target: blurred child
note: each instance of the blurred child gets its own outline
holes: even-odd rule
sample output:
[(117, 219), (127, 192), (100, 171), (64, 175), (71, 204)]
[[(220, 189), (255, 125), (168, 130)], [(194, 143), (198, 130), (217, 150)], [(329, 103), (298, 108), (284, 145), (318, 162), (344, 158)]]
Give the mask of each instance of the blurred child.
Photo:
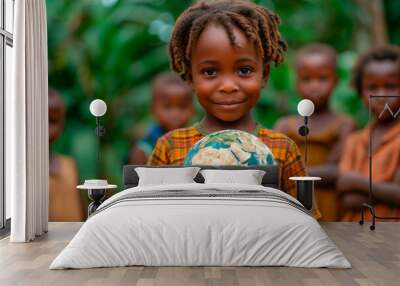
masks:
[[(49, 221), (83, 221), (85, 217), (80, 197), (80, 193), (76, 189), (78, 181), (78, 176), (75, 161), (70, 157), (52, 152), (50, 152), (49, 171)], [(49, 143), (50, 145), (59, 137), (63, 130), (65, 117), (65, 107), (61, 97), (55, 89), (49, 89), (48, 103), (49, 105)]]
[[(315, 176), (322, 177), (322, 181), (316, 185), (316, 198), (318, 206), (322, 214), (321, 220), (326, 221), (334, 221), (338, 219), (337, 214), (338, 206), (335, 186), (338, 172), (338, 165), (342, 144), (344, 139), (349, 133), (355, 129), (354, 121), (349, 117), (337, 114), (329, 109), (329, 99), (337, 83), (336, 62), (336, 53), (334, 49), (324, 44), (311, 44), (304, 47), (298, 52), (296, 60), (296, 69), (297, 77), (296, 88), (301, 98), (310, 100), (314, 103), (315, 109), (314, 113), (309, 119), (309, 126), (310, 132), (308, 136), (308, 171), (311, 176)], [(304, 156), (304, 137), (298, 134), (298, 128), (304, 124), (304, 118), (300, 116), (289, 116), (283, 118), (277, 122), (275, 129), (289, 136), (299, 147)]]
[[(343, 210), (342, 221), (358, 221), (360, 217), (360, 207), (362, 203), (367, 202), (369, 187), (369, 159), (368, 155), (369, 145), (369, 127), (372, 131), (372, 172), (374, 204), (377, 216), (396, 217), (400, 216), (400, 103), (400, 97), (394, 98), (371, 99), (371, 110), (374, 116), (374, 120), (362, 130), (351, 134), (345, 144), (340, 163), (340, 174), (338, 182), (338, 189), (341, 193), (341, 198)], [(369, 95), (380, 96), (400, 96), (400, 48), (393, 46), (383, 46), (369, 50), (360, 57), (355, 66), (353, 73), (353, 84), (358, 93), (362, 96), (364, 102), (368, 107)], [(366, 219), (371, 219), (369, 211), (365, 211)], [(392, 112), (385, 108), (386, 102)]]
[(161, 137), (158, 141), (148, 163), (152, 165), (181, 165), (191, 147), (207, 134), (226, 129), (235, 129), (244, 131), (254, 134), (270, 148), (276, 160), (279, 164), (281, 173), (281, 189), (295, 196), (296, 189), (294, 182), (290, 181), (288, 177), (305, 175), (305, 169), (298, 149), (294, 142), (284, 135), (264, 128), (254, 120), (251, 111), (259, 99), (261, 89), (268, 80), (270, 64), (279, 65), (283, 60), (283, 54), (287, 47), (278, 30), (279, 18), (267, 9), (248, 1), (216, 1), (197, 3), (185, 10), (176, 21), (169, 47), (172, 68), (186, 80), (193, 88), (200, 103), (205, 111), (205, 115), (200, 122), (191, 127), (174, 130)]
[(191, 87), (176, 74), (171, 72), (166, 72), (157, 76), (152, 82), (151, 95), (151, 110), (156, 119), (157, 123), (150, 127), (146, 136), (137, 142), (136, 145), (131, 148), (129, 155), (129, 164), (145, 164), (155, 145), (157, 139), (169, 131), (187, 126), (187, 125), (194, 114), (193, 97)]

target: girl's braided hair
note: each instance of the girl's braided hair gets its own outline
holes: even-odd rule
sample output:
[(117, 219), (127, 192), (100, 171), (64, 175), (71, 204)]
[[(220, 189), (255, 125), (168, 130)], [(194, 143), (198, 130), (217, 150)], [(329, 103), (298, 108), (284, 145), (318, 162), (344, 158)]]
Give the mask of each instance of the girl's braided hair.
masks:
[(176, 21), (169, 46), (169, 53), (171, 60), (171, 68), (186, 80), (190, 71), (190, 54), (192, 49), (205, 27), (211, 22), (221, 25), (226, 31), (232, 45), (235, 45), (235, 38), (233, 32), (233, 25), (245, 33), (248, 39), (254, 43), (257, 50), (262, 58), (264, 64), (274, 62), (276, 67), (283, 62), (283, 54), (287, 47), (286, 42), (282, 39), (278, 29), (280, 22), (280, 18), (266, 8), (255, 4), (249, 1), (239, 0), (220, 0), (222, 1), (202, 2), (193, 5), (183, 12)]

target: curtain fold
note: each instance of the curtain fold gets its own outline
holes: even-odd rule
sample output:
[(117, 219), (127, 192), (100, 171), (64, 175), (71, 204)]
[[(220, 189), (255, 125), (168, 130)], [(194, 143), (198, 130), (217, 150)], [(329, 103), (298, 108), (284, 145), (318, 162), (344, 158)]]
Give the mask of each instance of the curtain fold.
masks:
[(49, 154), (48, 131), (48, 82), (46, 9), (44, 0), (20, 0), (15, 2), (14, 35), (14, 50), (13, 93), (6, 100), (6, 164), (7, 168), (6, 175), (6, 187), (11, 189), (11, 242), (25, 242), (30, 241), (46, 232), (48, 228), (48, 158)]

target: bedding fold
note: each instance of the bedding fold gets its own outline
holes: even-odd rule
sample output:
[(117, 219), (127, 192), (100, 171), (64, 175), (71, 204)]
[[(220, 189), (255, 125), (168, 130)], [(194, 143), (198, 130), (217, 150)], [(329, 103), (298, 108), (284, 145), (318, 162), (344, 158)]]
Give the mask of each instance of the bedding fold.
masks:
[(350, 264), (341, 252), (322, 229), (318, 223), (298, 201), (281, 191), (261, 186), (233, 184), (179, 184), (160, 186), (142, 186), (128, 189), (106, 200), (81, 228), (72, 240), (50, 265), (50, 269), (108, 267), (135, 265), (156, 266), (280, 266), (350, 268)]

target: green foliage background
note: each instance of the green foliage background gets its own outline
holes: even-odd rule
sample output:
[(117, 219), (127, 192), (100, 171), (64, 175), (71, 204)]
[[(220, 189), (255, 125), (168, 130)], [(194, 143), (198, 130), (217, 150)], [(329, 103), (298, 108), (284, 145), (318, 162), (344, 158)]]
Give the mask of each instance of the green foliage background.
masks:
[[(47, 8), (49, 55), (49, 84), (61, 92), (67, 107), (67, 119), (64, 133), (52, 147), (53, 150), (70, 155), (76, 159), (81, 180), (89, 178), (102, 177), (121, 186), (122, 166), (126, 161), (129, 148), (136, 138), (142, 134), (146, 126), (152, 119), (149, 109), (149, 82), (156, 74), (169, 68), (169, 62), (166, 47), (175, 19), (192, 2), (185, 0), (173, 1), (153, 0), (82, 0), (78, 1), (62, 0), (47, 0)], [(293, 70), (293, 62), (295, 51), (302, 45), (317, 41), (327, 43), (336, 48), (339, 54), (338, 70), (340, 81), (331, 99), (331, 107), (339, 112), (348, 113), (355, 117), (360, 127), (366, 122), (366, 111), (358, 97), (349, 86), (351, 68), (358, 54), (368, 48), (370, 37), (363, 27), (368, 18), (364, 11), (352, 0), (261, 0), (256, 2), (275, 11), (282, 18), (281, 33), (289, 45), (285, 63), (278, 68), (272, 68), (270, 79), (254, 112), (257, 119), (267, 127), (272, 127), (278, 117), (295, 112), (298, 99), (294, 88), (295, 76)], [(108, 110), (102, 122), (107, 131), (101, 145), (102, 164), (97, 165), (96, 156), (99, 146), (94, 132), (95, 120), (89, 113), (89, 103), (96, 98), (102, 98), (108, 105)], [(400, 44), (400, 35), (395, 27), (400, 27), (400, 1), (388, 1), (384, 2), (391, 43)], [(199, 106), (196, 120), (201, 117), (202, 112)]]

